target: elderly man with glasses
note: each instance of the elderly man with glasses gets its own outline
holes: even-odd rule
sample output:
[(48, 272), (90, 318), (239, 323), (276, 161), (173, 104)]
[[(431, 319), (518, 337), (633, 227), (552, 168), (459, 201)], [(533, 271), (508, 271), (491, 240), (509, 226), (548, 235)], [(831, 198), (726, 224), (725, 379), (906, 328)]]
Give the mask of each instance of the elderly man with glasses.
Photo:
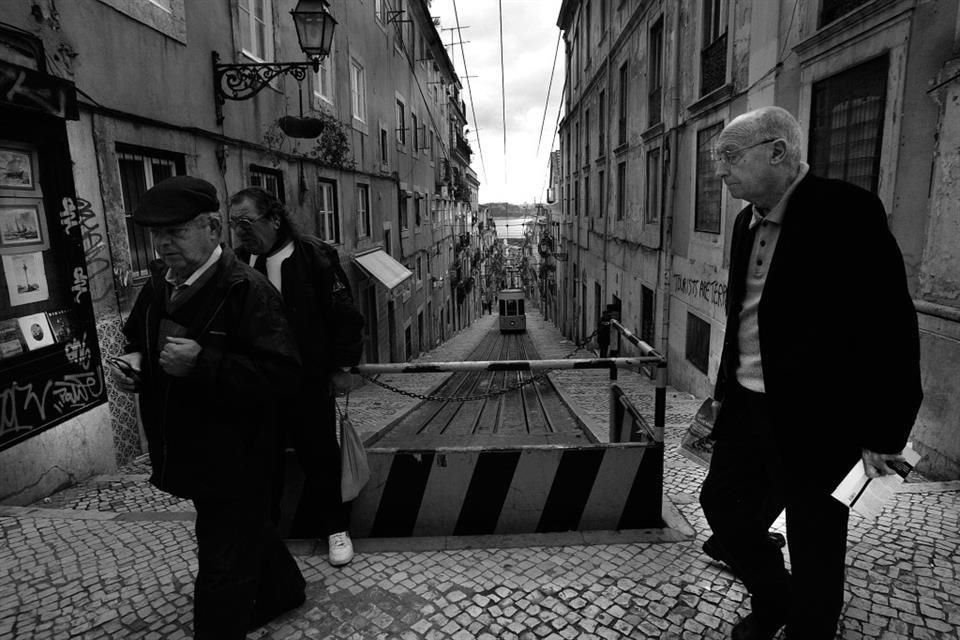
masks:
[[(349, 533), (350, 503), (341, 499), (341, 457), (337, 436), (335, 393), (349, 390), (350, 376), (344, 369), (358, 364), (362, 356), (364, 319), (354, 303), (349, 281), (341, 266), (337, 250), (318, 238), (298, 232), (285, 207), (275, 196), (258, 187), (248, 187), (230, 197), (230, 223), (241, 246), (237, 253), (256, 269), (262, 271), (281, 294), (285, 312), (297, 339), (304, 372), (302, 386), (295, 391), (293, 400), (282, 408), (283, 434), (287, 444), (292, 445), (305, 478), (304, 490), (290, 529), (294, 537), (312, 537), (321, 528), (328, 544), (328, 561), (335, 567), (350, 563), (355, 553)], [(274, 493), (279, 496), (283, 487), (281, 482)], [(282, 516), (277, 508), (275, 518)]]
[(220, 245), (221, 224), (216, 189), (207, 181), (189, 176), (168, 177), (145, 193), (133, 214), (134, 222), (149, 229), (159, 259), (151, 264), (151, 276), (143, 286), (123, 330), (127, 342), (126, 354), (113, 360), (112, 378), (121, 390), (138, 395), (152, 468), (151, 483), (167, 493), (193, 501), (196, 511), (198, 570), (194, 593), (194, 637), (198, 639), (245, 639), (247, 631), (304, 602), (306, 584), (295, 562), (270, 522), (270, 490), (277, 433), (276, 408), (300, 381), (300, 368), (294, 338), (283, 313), (280, 297), (266, 279), (236, 259), (231, 250)]
[[(734, 640), (769, 640), (785, 625), (787, 640), (825, 640), (834, 638), (843, 603), (848, 510), (829, 495), (851, 467), (859, 461), (871, 477), (894, 472), (887, 463), (899, 460), (921, 403), (917, 317), (907, 287), (903, 258), (888, 228), (885, 210), (876, 195), (848, 183), (814, 176), (801, 158), (801, 126), (787, 110), (766, 106), (737, 117), (724, 128), (715, 146), (716, 170), (732, 196), (748, 203), (734, 222), (730, 256), (725, 337), (714, 396), (719, 404), (713, 434), (716, 440), (710, 470), (702, 488), (701, 503), (717, 543), (751, 595), (751, 613), (733, 627)], [(791, 569), (787, 571), (781, 549), (769, 542), (768, 526), (784, 508)]]

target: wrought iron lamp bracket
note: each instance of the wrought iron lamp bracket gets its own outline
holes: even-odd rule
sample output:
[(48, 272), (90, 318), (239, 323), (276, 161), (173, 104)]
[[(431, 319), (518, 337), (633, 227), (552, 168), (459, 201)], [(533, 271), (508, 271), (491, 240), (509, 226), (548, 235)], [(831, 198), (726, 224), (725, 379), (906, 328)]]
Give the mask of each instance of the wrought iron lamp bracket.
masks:
[(213, 51), (212, 56), (217, 125), (221, 124), (224, 118), (222, 108), (226, 100), (242, 101), (253, 97), (269, 84), (272, 80), (281, 75), (290, 75), (300, 83), (304, 80), (309, 71), (318, 72), (320, 64), (319, 56), (310, 61), (289, 63), (253, 63), (219, 64), (219, 53)]

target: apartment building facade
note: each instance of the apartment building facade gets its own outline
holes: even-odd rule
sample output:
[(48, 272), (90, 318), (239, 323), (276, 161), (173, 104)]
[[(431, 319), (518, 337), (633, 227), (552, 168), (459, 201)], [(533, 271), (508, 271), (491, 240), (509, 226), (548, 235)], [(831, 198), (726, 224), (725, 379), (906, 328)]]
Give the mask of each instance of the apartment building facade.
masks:
[[(946, 248), (957, 243), (956, 108), (959, 19), (956, 1), (876, 0), (568, 0), (563, 3), (558, 20), (566, 44), (567, 76), (564, 117), (560, 129), (562, 171), (559, 193), (567, 229), (571, 307), (559, 324), (575, 340), (591, 334), (605, 305), (620, 307), (623, 323), (668, 357), (671, 384), (702, 396), (712, 394), (725, 326), (724, 308), (732, 222), (744, 203), (731, 198), (715, 174), (710, 150), (723, 126), (738, 115), (756, 107), (775, 104), (792, 110), (806, 130), (805, 155), (815, 173), (853, 182), (877, 193), (887, 209), (890, 227), (901, 246), (921, 329), (925, 399), (913, 435), (928, 472), (943, 477), (960, 477), (960, 434), (950, 427), (960, 419), (960, 379), (945, 373), (960, 369), (960, 260)], [(870, 322), (870, 300), (863, 300), (863, 322)], [(843, 345), (825, 345), (825, 359)], [(857, 289), (839, 273), (837, 285)]]
[[(149, 235), (132, 223), (131, 214), (143, 192), (170, 174), (191, 174), (207, 179), (219, 190), (224, 214), (228, 195), (250, 185), (262, 186), (284, 201), (301, 230), (319, 236), (336, 247), (366, 319), (366, 362), (403, 361), (450, 335), (473, 316), (457, 315), (457, 291), (444, 276), (457, 264), (455, 224), (470, 226), (479, 182), (469, 179), (470, 149), (462, 139), (465, 119), (457, 75), (441, 43), (427, 0), (332, 0), (328, 9), (338, 22), (330, 55), (301, 81), (280, 74), (254, 96), (241, 100), (215, 100), (215, 64), (304, 61), (290, 14), (296, 0), (221, 0), (201, 3), (182, 0), (81, 0), (60, 4), (39, 0), (6, 4), (0, 25), (0, 158), (8, 168), (0, 178), (0, 227), (11, 230), (0, 245), (6, 282), (0, 314), (2, 420), (0, 424), (0, 501), (22, 505), (89, 474), (108, 471), (143, 451), (134, 399), (113, 389), (100, 357), (121, 351), (121, 329), (154, 255)], [(284, 123), (302, 116), (323, 122), (321, 137), (296, 138), (284, 131)], [(225, 224), (223, 242), (234, 243)]]

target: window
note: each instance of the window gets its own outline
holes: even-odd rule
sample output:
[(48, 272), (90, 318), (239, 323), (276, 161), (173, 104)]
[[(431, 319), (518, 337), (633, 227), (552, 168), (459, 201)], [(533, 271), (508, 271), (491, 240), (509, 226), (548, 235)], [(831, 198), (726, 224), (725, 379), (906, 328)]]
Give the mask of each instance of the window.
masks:
[(649, 84), (648, 105), (649, 127), (661, 122), (663, 48), (663, 20), (661, 16), (650, 30), (649, 51)]
[(403, 102), (397, 99), (396, 106), (396, 142), (401, 145), (406, 145), (406, 133), (405, 124), (406, 120), (405, 111), (405, 106)]
[(382, 23), (385, 23), (386, 19), (386, 9), (385, 7), (387, 0), (375, 0), (374, 5), (375, 15), (376, 19)]
[(830, 23), (851, 12), (860, 6), (867, 3), (870, 0), (822, 0), (818, 27), (822, 27)]
[(598, 179), (597, 183), (598, 189), (598, 217), (603, 217), (605, 210), (605, 204), (604, 200), (605, 192), (605, 171), (601, 170), (598, 173)]
[(418, 311), (417, 320), (417, 326), (418, 348), (421, 352), (422, 351), (426, 342), (424, 332), (424, 315), (423, 311)]
[(640, 339), (649, 345), (654, 346), (655, 333), (654, 306), (654, 293), (652, 289), (641, 285), (641, 324)]
[(413, 198), (414, 204), (414, 208), (415, 226), (417, 227), (421, 226), (422, 222), (421, 213), (421, 204), (422, 198), (420, 194), (414, 194)]
[(423, 269), (422, 256), (418, 255), (416, 259), (416, 279), (418, 283), (422, 282), (423, 278)]
[(601, 33), (604, 33), (606, 29), (607, 17), (607, 6), (608, 0), (600, 0), (600, 27)]
[(366, 237), (370, 236), (371, 230), (371, 219), (370, 202), (369, 185), (365, 184), (357, 184), (356, 189), (356, 199), (358, 230), (358, 235), (362, 237)]
[(241, 45), (242, 52), (258, 61), (273, 61), (273, 25), (272, 21), (273, 5), (273, 0), (239, 0), (239, 10)]
[(598, 157), (603, 157), (605, 153), (606, 106), (606, 95), (605, 90), (599, 92), (598, 107)]
[(694, 226), (695, 230), (709, 233), (720, 234), (722, 183), (721, 179), (716, 175), (712, 152), (716, 138), (721, 132), (723, 127), (722, 122), (699, 131), (697, 137), (697, 161), (696, 198)]
[(585, 130), (584, 141), (585, 146), (584, 153), (584, 159), (585, 163), (589, 163), (591, 158), (590, 153), (590, 111), (589, 109), (585, 111), (584, 120), (584, 132)]
[(591, 4), (590, 0), (586, 0), (584, 5), (585, 19), (585, 41), (586, 63), (589, 67), (591, 60), (591, 51), (592, 53), (591, 41), (592, 19)]
[(584, 203), (584, 215), (588, 218), (590, 215), (589, 211), (590, 193), (590, 183), (589, 176), (584, 176), (583, 181)]
[(250, 165), (248, 181), (250, 186), (260, 187), (275, 197), (282, 202), (286, 201), (283, 186), (283, 175), (281, 171), (256, 165)]
[(724, 14), (725, 0), (703, 0), (703, 33), (701, 55), (701, 95), (707, 94), (723, 85), (726, 79), (726, 62), (727, 40), (726, 18)]
[(388, 138), (389, 140), (388, 132), (385, 128), (381, 127), (380, 132), (380, 156), (382, 165), (387, 166), (389, 163), (389, 156), (388, 149), (389, 151)]
[(148, 150), (144, 150), (118, 145), (117, 151), (122, 197), (131, 256), (131, 268), (134, 278), (142, 278), (149, 275), (149, 263), (156, 257), (151, 237), (147, 229), (134, 223), (132, 213), (139, 205), (143, 193), (165, 178), (185, 173), (184, 159), (181, 155)]
[(617, 171), (617, 220), (623, 220), (625, 216), (627, 207), (626, 206), (626, 162), (622, 162), (618, 164)]
[(412, 139), (413, 145), (412, 152), (416, 154), (419, 150), (420, 144), (418, 126), (418, 119), (416, 114), (411, 114), (412, 134)]
[(333, 66), (332, 62), (333, 56), (333, 48), (331, 44), (331, 51), (329, 55), (322, 58), (320, 62), (320, 68), (316, 73), (314, 79), (314, 93), (315, 97), (332, 105), (333, 101), (333, 92), (334, 88), (333, 79)]
[(336, 182), (320, 179), (318, 183), (317, 208), (317, 234), (321, 239), (338, 245), (340, 241), (339, 219), (337, 210), (336, 191)]
[(401, 231), (409, 229), (409, 202), (410, 198), (407, 193), (401, 193), (400, 200), (399, 222)]
[(888, 58), (884, 56), (852, 68), (814, 84), (812, 89), (809, 152), (811, 171), (819, 175), (848, 181), (876, 193), (879, 179), (888, 63)]
[(581, 163), (580, 155), (581, 151), (580, 145), (581, 143), (580, 128), (580, 124), (579, 122), (575, 124), (575, 142), (576, 146), (575, 155), (575, 164), (574, 169), (575, 171), (580, 167)]
[(708, 373), (710, 338), (710, 324), (692, 313), (688, 311), (687, 316), (686, 345), (686, 359), (695, 367), (704, 374)]
[(574, 184), (574, 200), (573, 204), (574, 214), (575, 218), (580, 216), (580, 183), (577, 179)]
[(647, 164), (646, 187), (647, 191), (645, 219), (646, 223), (656, 223), (659, 221), (660, 203), (660, 184), (661, 162), (661, 150), (658, 148), (649, 150), (647, 156)]
[(627, 143), (627, 119), (628, 97), (628, 66), (625, 62), (620, 68), (619, 73), (619, 113), (618, 117), (619, 133), (618, 144), (622, 145)]
[(362, 122), (366, 122), (365, 80), (365, 73), (363, 67), (355, 60), (351, 60), (351, 80), (352, 116), (356, 119)]
[(413, 353), (413, 347), (411, 329), (411, 327), (408, 323), (404, 330), (405, 359), (408, 361), (412, 359)]

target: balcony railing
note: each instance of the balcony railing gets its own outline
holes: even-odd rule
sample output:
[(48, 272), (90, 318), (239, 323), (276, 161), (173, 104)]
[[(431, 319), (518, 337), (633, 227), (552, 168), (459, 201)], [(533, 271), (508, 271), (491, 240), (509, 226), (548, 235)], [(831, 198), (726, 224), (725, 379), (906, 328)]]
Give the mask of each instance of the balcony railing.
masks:
[(722, 86), (726, 79), (726, 68), (727, 34), (725, 33), (701, 51), (701, 95), (705, 95)]

